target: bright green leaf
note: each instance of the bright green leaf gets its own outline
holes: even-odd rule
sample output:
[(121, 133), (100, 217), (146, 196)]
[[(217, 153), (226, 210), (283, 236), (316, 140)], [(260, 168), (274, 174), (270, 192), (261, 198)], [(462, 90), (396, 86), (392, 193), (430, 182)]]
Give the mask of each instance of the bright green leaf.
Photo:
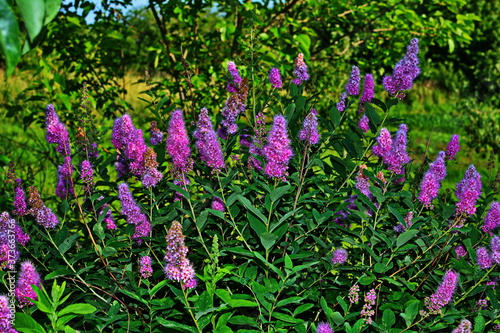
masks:
[(45, 18), (45, 5), (44, 0), (16, 0), (24, 20), (24, 23), (28, 32), (29, 37), (32, 42), (38, 36), (42, 29), (44, 24)]
[(17, 20), (10, 7), (8, 0), (0, 0), (0, 46), (3, 50), (3, 54), (6, 60), (7, 70), (7, 77), (11, 76), (21, 56), (21, 44), (19, 28)]

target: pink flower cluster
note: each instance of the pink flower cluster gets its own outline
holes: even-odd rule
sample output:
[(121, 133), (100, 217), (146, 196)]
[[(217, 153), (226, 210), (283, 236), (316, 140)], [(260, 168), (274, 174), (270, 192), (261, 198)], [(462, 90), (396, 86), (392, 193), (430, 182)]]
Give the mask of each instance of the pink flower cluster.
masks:
[(219, 171), (226, 166), (225, 165), (223, 153), (219, 142), (206, 108), (202, 108), (200, 113), (196, 131), (193, 133), (196, 140), (196, 146), (200, 155), (201, 160), (207, 163), (208, 166), (212, 168), (213, 171)]
[(33, 302), (27, 298), (30, 298), (37, 301), (37, 296), (35, 292), (32, 287), (32, 285), (36, 285), (37, 287), (41, 288), (41, 278), (39, 274), (36, 270), (32, 262), (27, 260), (21, 264), (21, 270), (16, 284), (15, 293), (17, 299), (21, 308), (26, 305), (33, 305)]
[(174, 281), (178, 281), (182, 283), (183, 287), (191, 289), (195, 287), (196, 285), (195, 273), (191, 263), (186, 257), (188, 250), (184, 242), (185, 237), (182, 232), (182, 226), (178, 221), (174, 221), (171, 226), (166, 237), (167, 246), (165, 256), (166, 265), (164, 269), (167, 278)]
[(372, 324), (373, 320), (372, 321), (372, 317), (375, 313), (373, 307), (375, 303), (377, 297), (376, 293), (374, 289), (371, 289), (370, 291), (365, 294), (363, 307), (361, 311), (361, 316), (368, 325)]
[(140, 177), (145, 187), (150, 187), (155, 186), (162, 178), (162, 174), (156, 170), (157, 165), (156, 160), (156, 154), (152, 153), (152, 149), (149, 152), (144, 139), (142, 130), (134, 128), (130, 115), (126, 114), (121, 118), (116, 119), (114, 124), (112, 136), (112, 143), (119, 152), (115, 166), (117, 170), (119, 177), (126, 176), (130, 174)]
[(420, 73), (418, 54), (419, 50), (418, 43), (418, 39), (414, 37), (410, 42), (405, 55), (394, 67), (392, 76), (384, 76), (383, 81), (384, 88), (391, 94), (396, 94), (402, 91), (411, 89), (414, 80)]
[(445, 154), (442, 150), (438, 155), (433, 163), (431, 163), (428, 170), (425, 174), (420, 187), (420, 192), (418, 198), (419, 201), (424, 204), (425, 207), (432, 207), (432, 202), (438, 195), (438, 193), (442, 180), (446, 177)]
[(120, 183), (118, 186), (118, 196), (120, 200), (122, 207), (122, 214), (125, 216), (127, 223), (135, 225), (135, 231), (131, 239), (136, 239), (137, 243), (140, 244), (143, 242), (142, 237), (149, 237), (152, 229), (151, 225), (148, 219), (144, 213), (142, 213), (140, 208), (135, 201), (126, 183)]
[(299, 133), (298, 138), (303, 141), (306, 141), (309, 145), (314, 145), (318, 143), (320, 139), (320, 135), (318, 131), (318, 126), (317, 113), (315, 109), (312, 109), (310, 113), (306, 117), (303, 124), (303, 127)]
[(20, 257), (20, 252), (17, 246), (19, 245), (24, 246), (30, 239), (29, 235), (23, 231), (15, 219), (11, 218), (8, 212), (4, 212), (0, 214), (0, 263), (2, 267), (6, 267), (10, 270), (14, 269), (16, 264)]
[(150, 256), (142, 256), (139, 261), (139, 263), (140, 267), (139, 272), (142, 278), (146, 279), (152, 276), (153, 271), (152, 268), (152, 260)]
[(475, 205), (477, 200), (481, 194), (482, 186), (481, 179), (481, 175), (478, 173), (473, 165), (470, 165), (466, 171), (464, 177), (461, 182), (456, 185), (456, 189), (455, 193), (458, 200), (456, 207), (456, 215), (464, 214), (471, 215), (475, 213), (476, 209)]
[(266, 161), (265, 173), (269, 176), (283, 179), (287, 176), (288, 164), (293, 154), (287, 131), (287, 123), (283, 115), (278, 115), (274, 117), (274, 122), (268, 136), (267, 143), (263, 150)]
[(442, 308), (451, 302), (454, 293), (458, 283), (459, 278), (459, 274), (452, 270), (450, 270), (445, 273), (442, 282), (437, 291), (429, 297), (426, 298), (424, 302), (430, 314), (439, 314)]
[(294, 73), (295, 78), (292, 81), (294, 84), (299, 85), (303, 83), (305, 81), (309, 80), (309, 75), (307, 71), (307, 66), (304, 61), (304, 54), (300, 53), (295, 60), (295, 64)]
[(397, 174), (404, 175), (404, 170), (403, 165), (410, 162), (410, 158), (406, 150), (407, 142), (407, 127), (405, 124), (401, 124), (395, 136), (394, 140), (392, 140), (390, 132), (386, 128), (382, 128), (377, 139), (378, 144), (373, 147), (373, 153), (382, 158), (384, 163), (388, 165), (388, 170), (395, 172)]

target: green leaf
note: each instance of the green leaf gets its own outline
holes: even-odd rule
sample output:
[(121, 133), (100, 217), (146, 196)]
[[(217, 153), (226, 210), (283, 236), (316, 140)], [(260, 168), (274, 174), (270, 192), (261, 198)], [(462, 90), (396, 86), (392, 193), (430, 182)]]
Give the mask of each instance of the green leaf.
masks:
[(42, 29), (44, 24), (45, 18), (45, 5), (44, 0), (16, 0), (24, 20), (24, 23), (28, 32), (29, 37), (32, 42), (38, 36)]
[(368, 285), (374, 282), (375, 281), (375, 277), (373, 276), (367, 276), (365, 275), (360, 278), (358, 282), (362, 285)]
[(256, 322), (255, 318), (253, 318), (241, 315), (237, 315), (230, 318), (228, 321), (230, 324), (239, 325), (251, 326), (257, 328), (259, 328), (260, 327), (258, 323)]
[(63, 241), (60, 245), (59, 243), (58, 249), (61, 255), (62, 255), (70, 249), (75, 242), (78, 237), (79, 239), (80, 235), (77, 233), (71, 236)]
[(108, 257), (115, 255), (118, 251), (113, 247), (107, 246), (102, 249), (102, 253), (103, 257), (107, 258)]
[(45, 18), (44, 25), (46, 25), (52, 21), (57, 15), (61, 6), (62, 0), (45, 0)]
[(306, 303), (306, 304), (301, 305), (294, 310), (293, 315), (294, 317), (308, 310), (314, 306), (314, 305), (310, 303)]
[(389, 329), (395, 324), (396, 320), (395, 316), (392, 310), (388, 309), (385, 309), (383, 313), (382, 322), (386, 329)]
[(0, 0), (0, 45), (6, 60), (7, 69), (6, 73), (9, 78), (11, 76), (21, 56), (21, 44), (19, 28), (17, 20), (9, 4), (9, 0)]
[(58, 318), (56, 324), (58, 327), (63, 326), (71, 320), (79, 316), (77, 315), (72, 314), (70, 315), (66, 315)]
[(168, 280), (162, 280), (152, 288), (149, 292), (149, 294), (151, 298), (162, 288), (168, 283)]
[(366, 114), (370, 121), (374, 126), (377, 129), (380, 124), (380, 118), (376, 111), (375, 110), (372, 105), (368, 104), (366, 104)]
[(302, 319), (297, 319), (289, 315), (281, 313), (275, 311), (272, 314), (273, 317), (282, 321), (294, 324), (296, 324), (304, 322)]
[(396, 244), (398, 248), (413, 238), (419, 231), (417, 230), (407, 230), (397, 237)]
[(345, 321), (343, 316), (339, 313), (341, 312), (334, 312), (330, 318), (334, 323), (338, 326), (342, 325)]
[[(95, 224), (92, 229), (93, 229), (94, 232), (100, 240), (104, 240), (105, 238), (105, 234), (104, 229), (102, 225), (103, 224), (99, 222)], [(104, 214), (100, 215), (104, 217), (106, 215)]]
[(271, 233), (265, 232), (259, 235), (261, 242), (264, 247), (266, 251), (270, 249), (276, 242), (278, 238), (277, 236)]
[(484, 317), (480, 315), (479, 315), (475, 317), (474, 322), (474, 333), (480, 333), (484, 331), (486, 325)]
[(412, 324), (418, 313), (419, 303), (421, 303), (417, 300), (411, 300), (405, 304), (406, 309), (404, 314), (400, 314), (404, 319), (406, 323), (407, 327), (408, 327)]
[(30, 316), (24, 313), (20, 312), (16, 312), (15, 315), (15, 319), (14, 328), (20, 332), (25, 333), (46, 333), (45, 329), (39, 324)]
[(145, 305), (148, 305), (148, 302), (141, 297), (125, 289), (120, 289), (120, 293), (121, 292), (126, 295), (141, 303)]
[(90, 314), (94, 313), (97, 309), (93, 306), (89, 304), (81, 303), (76, 303), (68, 306), (58, 312), (58, 316), (60, 317), (67, 314), (79, 314), (81, 315)]
[(238, 200), (248, 209), (261, 220), (263, 221), (261, 222), (267, 223), (267, 218), (255, 207), (254, 207), (248, 199), (241, 195), (238, 195)]
[(279, 187), (272, 191), (271, 190), (270, 197), (271, 201), (274, 202), (275, 202), (285, 194), (287, 193), (290, 188), (290, 185), (284, 185), (286, 186)]
[(167, 320), (163, 318), (159, 317), (155, 319), (163, 326), (169, 328), (174, 329), (178, 331), (187, 332), (198, 333), (198, 330), (194, 327), (186, 325), (181, 323), (168, 320)]

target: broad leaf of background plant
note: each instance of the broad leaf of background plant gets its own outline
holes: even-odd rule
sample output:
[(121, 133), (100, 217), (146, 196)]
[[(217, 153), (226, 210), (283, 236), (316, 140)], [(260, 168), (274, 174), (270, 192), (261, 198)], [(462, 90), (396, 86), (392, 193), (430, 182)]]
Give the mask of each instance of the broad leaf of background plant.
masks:
[(0, 43), (6, 60), (7, 76), (11, 76), (15, 67), (19, 61), (21, 54), (20, 39), (18, 22), (9, 5), (7, 0), (0, 0)]
[(45, 5), (44, 0), (16, 0), (24, 20), (25, 25), (31, 42), (37, 37), (42, 30), (45, 18)]

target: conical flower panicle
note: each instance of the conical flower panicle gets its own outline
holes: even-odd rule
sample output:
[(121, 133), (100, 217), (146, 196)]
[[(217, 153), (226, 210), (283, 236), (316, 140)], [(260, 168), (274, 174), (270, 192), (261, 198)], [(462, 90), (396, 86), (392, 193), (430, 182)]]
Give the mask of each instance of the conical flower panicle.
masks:
[(20, 272), (19, 277), (16, 284), (15, 293), (17, 299), (19, 303), (19, 307), (22, 307), (26, 305), (33, 305), (33, 302), (27, 298), (30, 298), (37, 301), (37, 296), (35, 292), (32, 287), (32, 285), (36, 285), (37, 287), (41, 288), (41, 278), (39, 274), (31, 261), (26, 261), (21, 264), (21, 268)]
[(307, 66), (304, 61), (304, 54), (300, 53), (295, 60), (295, 64), (294, 73), (293, 71), (295, 78), (291, 81), (297, 85), (299, 85), (303, 83), (303, 81), (305, 81), (309, 80), (309, 75), (307, 71)]
[(312, 109), (310, 113), (306, 117), (304, 121), (302, 130), (300, 131), (298, 136), (300, 140), (305, 141), (311, 145), (314, 145), (318, 143), (320, 139), (320, 135), (318, 131), (318, 126), (317, 113), (315, 109)]
[(477, 200), (481, 194), (482, 186), (481, 179), (481, 175), (478, 173), (473, 165), (470, 165), (466, 171), (464, 177), (461, 182), (457, 184), (455, 193), (458, 200), (456, 207), (456, 215), (464, 214), (471, 215), (475, 213), (476, 209), (475, 205)]
[(158, 128), (157, 123), (156, 121), (152, 121), (150, 125), (150, 143), (155, 146), (162, 142), (163, 140), (163, 132)]
[(484, 223), (482, 227), (482, 231), (491, 234), (493, 230), (497, 228), (500, 224), (500, 203), (498, 202), (493, 202), (484, 220)]
[(437, 291), (429, 297), (425, 298), (425, 304), (430, 314), (439, 314), (442, 308), (451, 302), (452, 298), (457, 286), (459, 279), (459, 274), (452, 270), (450, 270), (445, 273), (442, 282)]
[(420, 188), (420, 193), (417, 199), (427, 207), (432, 207), (432, 202), (438, 195), (439, 188), (441, 187), (441, 181), (445, 178), (446, 174), (446, 168), (444, 158), (444, 152), (440, 151), (434, 162), (430, 164), (428, 170), (424, 176)]
[(56, 150), (63, 156), (71, 156), (71, 151), (69, 139), (69, 135), (65, 125), (60, 121), (58, 116), (53, 105), (48, 103), (45, 110), (46, 118), (46, 128), (47, 132), (46, 137), (47, 142), (57, 144)]
[(27, 214), (27, 210), (26, 195), (24, 190), (21, 184), (21, 179), (17, 178), (19, 179), (16, 179), (16, 184), (17, 184), (14, 191), (14, 203), (13, 201), (14, 209), (13, 214), (17, 216), (23, 216)]
[(360, 99), (360, 103), (363, 104), (371, 102), (371, 101), (374, 97), (374, 90), (375, 84), (374, 79), (372, 74), (366, 74), (364, 80), (363, 94), (362, 95)]
[(451, 137), (450, 141), (447, 146), (446, 151), (446, 159), (449, 160), (455, 160), (455, 157), (460, 148), (459, 141), (459, 136), (455, 134)]
[(118, 186), (118, 196), (122, 206), (122, 214), (125, 216), (127, 223), (135, 225), (135, 231), (131, 239), (136, 239), (137, 243), (139, 244), (143, 243), (141, 237), (149, 237), (152, 229), (151, 225), (146, 215), (142, 213), (140, 208), (135, 201), (126, 183), (120, 183)]
[[(384, 87), (389, 94), (394, 94), (411, 89), (413, 84), (414, 79), (418, 76), (420, 72), (418, 56), (419, 49), (418, 46), (418, 39), (415, 38), (411, 40), (404, 57), (395, 65), (392, 76), (384, 76), (383, 83)], [(402, 94), (401, 97), (405, 97)]]
[(158, 183), (163, 177), (162, 173), (157, 169), (158, 165), (159, 165), (156, 159), (157, 155), (151, 147), (148, 147), (144, 155), (144, 172), (142, 173), (141, 180), (143, 186), (147, 188), (155, 187)]
[(196, 145), (202, 160), (207, 163), (207, 165), (213, 169), (213, 171), (217, 171), (225, 167), (224, 158), (220, 145), (217, 139), (217, 136), (214, 130), (206, 108), (202, 108), (199, 116), (198, 127), (194, 134), (196, 141)]
[(227, 67), (227, 69), (229, 73), (228, 77), (227, 90), (230, 93), (237, 93), (239, 88), (242, 81), (242, 79), (237, 68), (235, 63), (233, 61), (229, 61)]
[(189, 141), (181, 109), (176, 109), (171, 115), (166, 142), (166, 150), (172, 157), (173, 166), (176, 172), (187, 173), (192, 170), (193, 164), (191, 157), (191, 151), (189, 145)]
[(57, 217), (50, 208), (47, 207), (42, 200), (38, 191), (35, 186), (30, 186), (28, 190), (28, 207), (29, 205), (28, 213), (34, 217), (37, 223), (49, 229), (53, 229), (60, 223)]
[(361, 81), (359, 68), (356, 66), (352, 66), (351, 74), (345, 87), (347, 94), (352, 96), (359, 95), (359, 91), (360, 81), (360, 79)]
[(188, 250), (184, 242), (185, 237), (182, 232), (182, 226), (178, 221), (174, 221), (167, 234), (166, 239), (167, 246), (165, 256), (166, 265), (164, 271), (168, 279), (181, 282), (185, 288), (194, 288), (196, 285), (195, 272), (190, 262), (186, 257)]
[(269, 81), (272, 87), (276, 89), (281, 89), (283, 84), (282, 82), (281, 75), (281, 74), (278, 68), (272, 68), (269, 72)]
[(264, 148), (264, 155), (266, 159), (265, 173), (270, 177), (275, 177), (284, 179), (287, 176), (288, 164), (293, 154), (287, 131), (287, 124), (285, 118), (281, 115), (276, 115), (267, 140), (267, 144)]

